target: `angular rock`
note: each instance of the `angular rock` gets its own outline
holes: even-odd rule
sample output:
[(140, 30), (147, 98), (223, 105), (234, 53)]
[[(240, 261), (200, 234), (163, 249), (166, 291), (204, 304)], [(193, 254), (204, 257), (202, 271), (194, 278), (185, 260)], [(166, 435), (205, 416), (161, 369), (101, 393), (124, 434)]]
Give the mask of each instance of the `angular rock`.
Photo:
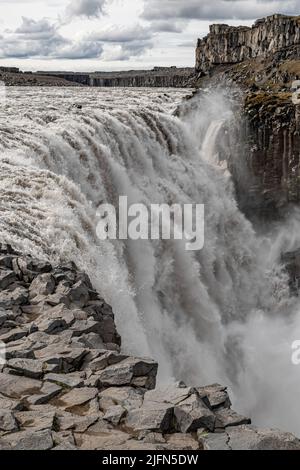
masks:
[(102, 354), (98, 357), (90, 362), (88, 365), (89, 369), (91, 369), (93, 373), (94, 372), (100, 371), (111, 365), (117, 364), (122, 361), (123, 361), (128, 358), (128, 356), (122, 355), (116, 352), (112, 351), (105, 351), (104, 349), (103, 354)]
[(30, 431), (30, 428), (34, 428), (34, 431), (40, 431), (49, 429), (50, 430), (54, 429), (56, 416), (55, 412), (47, 411), (43, 411), (42, 409), (38, 411), (31, 411), (15, 412), (15, 416), (21, 428), (25, 428)]
[(111, 387), (104, 390), (99, 394), (99, 400), (101, 408), (106, 411), (111, 407), (115, 405), (120, 405), (128, 411), (134, 409), (141, 407), (143, 400), (143, 393), (139, 390), (135, 388), (131, 387), (123, 386), (125, 387)]
[(82, 406), (86, 404), (95, 398), (98, 394), (98, 390), (95, 388), (82, 387), (84, 388), (79, 388), (72, 390), (61, 397), (60, 400), (65, 410), (70, 410), (71, 412), (73, 408)]
[(251, 420), (239, 414), (232, 410), (224, 408), (220, 408), (222, 409), (218, 409), (215, 413), (216, 417), (216, 422), (215, 424), (216, 428), (226, 428), (230, 426), (237, 426), (245, 424), (251, 424)]
[(126, 420), (126, 426), (136, 431), (141, 431), (145, 430), (163, 432), (161, 433), (170, 432), (173, 430), (173, 426), (174, 410), (172, 406), (165, 404), (166, 405), (161, 404), (161, 405), (144, 406), (139, 409), (129, 411)]
[(3, 396), (5, 395), (0, 394), (0, 410), (20, 411), (22, 411), (24, 408), (25, 407), (23, 402), (18, 400), (13, 399)]
[(190, 387), (186, 387), (186, 386), (182, 381), (177, 383), (171, 384), (166, 386), (162, 386), (158, 387), (154, 390), (147, 391), (144, 396), (144, 403), (153, 403), (160, 404), (164, 403), (176, 405), (179, 404), (185, 400), (191, 395), (195, 393), (195, 389)]
[(151, 359), (130, 357), (119, 363), (108, 367), (102, 371), (99, 375), (100, 382), (104, 387), (111, 386), (133, 385), (151, 389), (155, 387), (158, 364)]
[[(0, 291), (0, 307), (8, 308), (8, 309), (13, 307), (11, 306), (20, 306), (26, 304), (28, 300), (28, 290), (21, 286), (18, 286), (11, 290), (8, 290)], [(12, 287), (11, 285), (10, 288)]]
[(167, 444), (167, 449), (170, 450), (199, 450), (199, 444), (197, 440), (192, 437), (192, 435), (188, 434), (175, 433), (170, 435), (166, 436)]
[(54, 292), (55, 288), (55, 278), (49, 273), (44, 273), (46, 274), (41, 274), (36, 277), (35, 278), (32, 282), (29, 288), (29, 298), (32, 299), (37, 296), (46, 296), (50, 295)]
[(15, 329), (5, 334), (1, 335), (0, 336), (0, 341), (5, 342), (3, 343), (8, 343), (19, 340), (20, 339), (26, 336), (27, 336), (28, 332), (26, 329), (20, 328), (15, 328)]
[(84, 433), (101, 418), (101, 414), (97, 415), (81, 416), (73, 414), (68, 412), (59, 413), (58, 418), (58, 423), (60, 431), (67, 431), (71, 430), (80, 433)]
[(25, 431), (9, 434), (0, 438), (0, 447), (5, 448), (9, 450), (50, 450), (53, 446), (53, 441), (52, 436), (50, 430), (36, 431), (29, 431)]
[(13, 413), (10, 411), (0, 409), (0, 431), (11, 432), (17, 431), (18, 429), (18, 425)]
[(0, 269), (0, 290), (4, 290), (5, 289), (11, 284), (17, 281), (17, 279), (15, 274), (13, 271), (4, 269)]
[(300, 450), (300, 440), (293, 435), (292, 434), (271, 429), (260, 429), (253, 426), (245, 425), (227, 428), (226, 432), (221, 434), (210, 434), (199, 436), (199, 441), (204, 450), (284, 450)]
[(114, 406), (108, 409), (103, 417), (103, 419), (113, 424), (114, 425), (118, 425), (126, 413), (126, 411), (122, 406), (118, 405), (119, 406)]
[(23, 397), (28, 396), (39, 393), (43, 383), (37, 380), (25, 377), (19, 377), (17, 378), (9, 374), (0, 373), (0, 393), (10, 398), (15, 398), (17, 399)]
[(75, 433), (75, 437), (76, 445), (82, 450), (109, 450), (114, 448), (118, 448), (122, 449), (122, 446), (131, 438), (130, 435), (124, 432), (114, 430), (110, 430), (106, 432), (102, 432), (97, 435), (90, 435), (89, 433), (83, 434), (79, 434)]
[(66, 346), (54, 344), (51, 344), (43, 349), (42, 349), (35, 352), (35, 356), (42, 361), (47, 364), (56, 366), (52, 372), (65, 373), (71, 372), (75, 371), (79, 369), (88, 350), (77, 348), (72, 349)]
[(55, 383), (61, 386), (62, 387), (68, 387), (73, 389), (74, 388), (83, 387), (84, 383), (84, 376), (85, 374), (81, 372), (76, 372), (74, 373), (64, 374), (60, 374), (50, 373), (45, 375), (45, 380)]
[(220, 407), (229, 408), (231, 407), (231, 402), (229, 396), (227, 392), (227, 388), (222, 386), (218, 384), (214, 384), (209, 386), (203, 387), (199, 387), (195, 390), (197, 390), (201, 398), (205, 400), (207, 396), (211, 409), (216, 409)]
[(37, 379), (41, 378), (43, 375), (43, 363), (35, 359), (26, 359), (19, 358), (15, 359), (9, 359), (7, 362), (7, 366), (11, 369), (10, 373), (14, 373), (17, 375), (23, 375), (30, 378)]
[(62, 390), (62, 388), (56, 384), (49, 382), (45, 381), (42, 386), (40, 391), (41, 392), (37, 394), (27, 398), (27, 400), (30, 404), (35, 405), (40, 405), (48, 403), (50, 401), (58, 395), (59, 395)]
[(200, 428), (203, 427), (209, 430), (214, 430), (215, 424), (216, 419), (214, 414), (205, 404), (201, 399), (198, 394), (193, 394), (179, 404), (175, 406), (174, 413), (177, 423), (178, 429), (184, 433), (196, 431)]

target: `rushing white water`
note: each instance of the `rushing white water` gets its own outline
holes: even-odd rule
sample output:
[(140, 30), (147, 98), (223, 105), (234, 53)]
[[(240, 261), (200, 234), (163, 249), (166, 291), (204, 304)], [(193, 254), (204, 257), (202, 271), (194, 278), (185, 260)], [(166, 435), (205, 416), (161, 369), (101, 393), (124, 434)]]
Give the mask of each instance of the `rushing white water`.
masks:
[[(195, 385), (218, 381), (231, 387), (239, 409), (251, 415), (257, 423), (277, 425), (300, 434), (297, 394), (300, 383), (300, 370), (291, 364), (291, 342), (300, 337), (296, 302), (289, 298), (286, 278), (277, 260), (283, 244), (297, 245), (298, 240), (283, 241), (282, 229), (272, 238), (256, 236), (252, 227), (238, 209), (230, 179), (219, 167), (216, 155), (216, 142), (223, 122), (233, 118), (230, 101), (224, 93), (212, 93), (194, 105), (192, 111), (182, 120), (171, 113), (189, 91), (185, 90), (95, 89), (33, 89), (15, 88), (8, 91), (7, 102), (0, 110), (0, 196), (0, 239), (24, 251), (53, 261), (72, 260), (89, 273), (95, 286), (113, 307), (124, 350), (141, 355), (151, 355), (159, 360), (161, 381), (180, 379)], [(129, 202), (156, 203), (205, 203), (205, 248), (198, 252), (187, 252), (182, 241), (99, 241), (96, 236), (96, 209), (102, 201), (117, 204), (119, 195), (128, 195)]]

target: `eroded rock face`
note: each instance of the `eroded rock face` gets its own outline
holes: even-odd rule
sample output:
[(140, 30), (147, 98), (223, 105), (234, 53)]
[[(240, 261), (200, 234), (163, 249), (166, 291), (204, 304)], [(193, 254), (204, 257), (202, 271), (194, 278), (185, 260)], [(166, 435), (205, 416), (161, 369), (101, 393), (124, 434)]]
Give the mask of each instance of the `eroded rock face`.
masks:
[(242, 26), (240, 27), (231, 27), (227, 25), (219, 24), (210, 25), (210, 33), (203, 39), (198, 40), (196, 52), (196, 72), (202, 71), (206, 72), (213, 66), (220, 64), (233, 64), (237, 63), (260, 56), (265, 56), (278, 54), (282, 57), (295, 57), (299, 56), (300, 48), (300, 21), (299, 17), (290, 17), (282, 15), (275, 15), (259, 20), (258, 20), (252, 28)]
[[(56, 267), (16, 252), (9, 246), (0, 245), (0, 279), (5, 279), (0, 290), (0, 299), (9, 292), (12, 301), (1, 309), (0, 337), (7, 347), (7, 360), (0, 370), (0, 450), (96, 450), (192, 450), (220, 448), (253, 448), (300, 449), (300, 441), (291, 435), (270, 430), (258, 430), (249, 425), (241, 426), (251, 421), (231, 410), (231, 403), (225, 387), (217, 384), (204, 387), (187, 387), (183, 382), (155, 388), (158, 363), (150, 359), (129, 356), (120, 352), (120, 338), (116, 330), (111, 309), (93, 289), (89, 279), (84, 273), (79, 272), (74, 264)], [(15, 303), (15, 292), (22, 288), (22, 297)]]

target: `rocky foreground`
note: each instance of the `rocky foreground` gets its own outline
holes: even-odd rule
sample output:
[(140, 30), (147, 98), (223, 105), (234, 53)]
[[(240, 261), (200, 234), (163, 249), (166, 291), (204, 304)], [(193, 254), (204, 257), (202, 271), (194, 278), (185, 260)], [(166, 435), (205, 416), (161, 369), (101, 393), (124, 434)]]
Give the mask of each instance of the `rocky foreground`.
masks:
[(116, 329), (112, 310), (93, 288), (87, 275), (79, 271), (73, 263), (57, 266), (18, 253), (9, 246), (0, 244), (0, 340), (5, 344), (6, 359), (0, 367), (0, 450), (95, 450), (139, 450), (290, 449), (300, 449), (300, 441), (291, 434), (273, 430), (262, 430), (250, 425), (250, 420), (234, 412), (225, 387), (214, 385), (203, 387), (188, 387), (182, 383), (155, 388), (158, 365), (153, 359), (128, 356), (120, 351), (121, 341)]

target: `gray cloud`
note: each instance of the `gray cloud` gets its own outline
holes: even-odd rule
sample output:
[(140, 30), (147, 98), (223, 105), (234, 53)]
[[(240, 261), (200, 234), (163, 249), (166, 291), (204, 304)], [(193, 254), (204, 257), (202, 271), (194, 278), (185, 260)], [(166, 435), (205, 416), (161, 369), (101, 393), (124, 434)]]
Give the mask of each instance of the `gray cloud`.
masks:
[(84, 16), (89, 18), (98, 17), (103, 13), (103, 8), (107, 0), (71, 0), (71, 2), (67, 5), (66, 9), (66, 13), (68, 17)]
[(152, 38), (153, 40), (154, 33), (150, 27), (145, 27), (138, 24), (128, 27), (118, 28), (112, 27), (106, 30), (91, 33), (88, 37), (91, 41), (101, 42), (107, 45), (119, 46), (119, 50), (118, 53), (113, 55), (113, 60), (127, 60), (133, 57), (141, 56), (145, 51), (153, 47)]
[(23, 17), (21, 26), (14, 31), (9, 31), (0, 37), (0, 58), (59, 58), (72, 59), (95, 58), (100, 57), (103, 51), (103, 47), (100, 42), (88, 38), (78, 41), (73, 41), (62, 36), (58, 31), (56, 25), (52, 24), (46, 19), (42, 19), (38, 21), (28, 18)]
[(142, 17), (150, 21), (170, 20), (178, 18), (191, 20), (192, 19), (212, 20), (229, 19), (252, 19), (276, 13), (299, 14), (300, 10), (300, 4), (299, 0), (287, 0), (283, 2), (282, 0), (191, 0), (187, 1), (179, 0), (145, 0), (144, 5), (144, 10)]
[(146, 41), (152, 38), (153, 35), (152, 30), (148, 27), (144, 27), (138, 24), (129, 27), (117, 28), (115, 26), (108, 29), (92, 33), (89, 36), (89, 38), (99, 41), (111, 43), (126, 43), (138, 41)]

